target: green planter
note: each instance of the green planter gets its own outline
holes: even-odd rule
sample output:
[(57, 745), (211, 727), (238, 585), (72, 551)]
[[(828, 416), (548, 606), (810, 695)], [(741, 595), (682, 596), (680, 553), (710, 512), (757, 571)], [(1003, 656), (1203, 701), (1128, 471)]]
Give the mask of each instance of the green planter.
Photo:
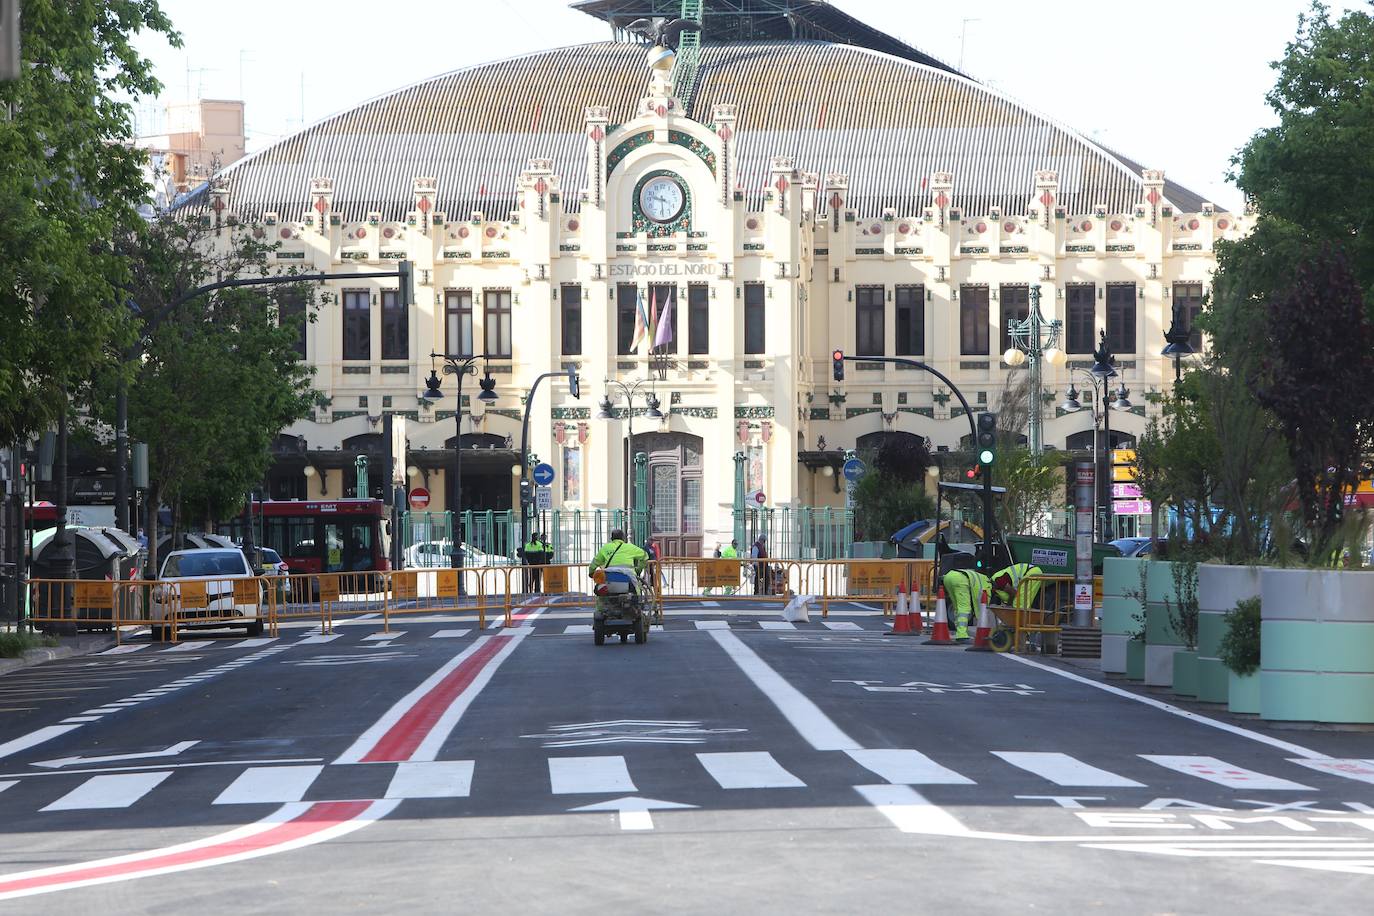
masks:
[(1228, 670), (1228, 681), (1227, 700), (1228, 710), (1233, 713), (1260, 714), (1260, 677), (1258, 672), (1242, 677)]
[(1181, 697), (1196, 698), (1198, 694), (1198, 654), (1196, 650), (1181, 650), (1173, 653), (1172, 689), (1175, 694)]
[(1262, 661), (1260, 674), (1261, 716), (1267, 720), (1374, 724), (1374, 572), (1300, 569), (1264, 569), (1261, 575)]
[(1131, 680), (1142, 681), (1144, 677), (1146, 643), (1142, 640), (1129, 639), (1126, 643), (1126, 664), (1125, 673), (1127, 678)]
[(1127, 670), (1127, 644), (1137, 625), (1131, 616), (1141, 610), (1135, 598), (1126, 597), (1126, 593), (1139, 588), (1138, 568), (1147, 561), (1141, 559), (1109, 557), (1103, 561), (1103, 600), (1101, 616), (1102, 645), (1101, 650), (1101, 670), (1105, 673), (1125, 674)]
[(1172, 685), (1173, 673), (1173, 655), (1183, 648), (1184, 640), (1173, 630), (1164, 599), (1177, 603), (1173, 580), (1173, 563), (1166, 561), (1147, 561), (1148, 579), (1146, 622), (1146, 644), (1144, 666), (1144, 681), (1147, 686), (1168, 687)]
[(1217, 656), (1219, 644), (1226, 631), (1225, 615), (1234, 609), (1238, 601), (1259, 596), (1261, 567), (1215, 564), (1202, 564), (1198, 570), (1199, 625), (1198, 629), (1197, 698), (1204, 702), (1226, 703), (1231, 674)]

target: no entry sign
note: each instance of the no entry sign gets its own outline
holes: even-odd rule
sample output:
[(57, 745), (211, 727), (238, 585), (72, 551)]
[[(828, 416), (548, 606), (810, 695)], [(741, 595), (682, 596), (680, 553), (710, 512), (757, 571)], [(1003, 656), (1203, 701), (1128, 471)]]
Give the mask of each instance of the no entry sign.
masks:
[(426, 488), (418, 487), (411, 490), (408, 495), (409, 503), (412, 509), (419, 510), (425, 509), (429, 505), (430, 499), (430, 493)]

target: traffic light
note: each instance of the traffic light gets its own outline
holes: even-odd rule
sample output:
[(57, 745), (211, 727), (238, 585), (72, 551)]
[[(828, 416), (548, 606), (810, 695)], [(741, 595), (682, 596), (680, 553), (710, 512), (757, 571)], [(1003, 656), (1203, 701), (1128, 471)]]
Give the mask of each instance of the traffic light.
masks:
[(988, 466), (994, 463), (997, 441), (996, 416), (991, 413), (981, 413), (977, 421), (977, 438), (978, 460), (981, 465)]
[(842, 350), (837, 349), (832, 352), (833, 366), (833, 376), (835, 381), (840, 382), (844, 381), (844, 355)]
[(414, 300), (413, 287), (413, 266), (409, 260), (400, 260), (397, 268), (398, 282), (398, 307), (403, 310), (408, 310), (412, 305)]
[(977, 480), (981, 470), (978, 465), (974, 465), (965, 472), (966, 479), (973, 481)]

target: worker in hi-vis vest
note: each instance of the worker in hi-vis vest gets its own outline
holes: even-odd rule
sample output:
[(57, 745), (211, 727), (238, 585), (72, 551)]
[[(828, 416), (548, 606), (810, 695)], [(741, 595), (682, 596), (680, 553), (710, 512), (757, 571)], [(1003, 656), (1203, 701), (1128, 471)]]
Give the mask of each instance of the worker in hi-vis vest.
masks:
[(1031, 608), (1038, 595), (1043, 582), (1038, 578), (1033, 578), (1027, 582), (1022, 583), (1028, 576), (1035, 577), (1042, 575), (1042, 570), (1036, 565), (1025, 563), (1016, 563), (994, 573), (991, 578), (993, 591), (992, 603), (1011, 606), (1024, 610)]
[(990, 581), (987, 576), (973, 569), (958, 569), (947, 572), (942, 580), (948, 601), (946, 612), (955, 628), (954, 639), (959, 640), (968, 640), (968, 628), (969, 619), (975, 615), (982, 593), (989, 589)]

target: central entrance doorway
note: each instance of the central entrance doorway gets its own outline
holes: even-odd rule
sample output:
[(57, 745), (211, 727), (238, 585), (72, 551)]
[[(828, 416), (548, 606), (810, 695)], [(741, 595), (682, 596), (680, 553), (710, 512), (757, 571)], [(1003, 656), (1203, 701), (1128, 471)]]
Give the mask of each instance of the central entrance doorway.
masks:
[(702, 547), (702, 513), (703, 509), (702, 466), (703, 442), (701, 437), (683, 433), (652, 433), (635, 436), (636, 449), (648, 455), (647, 478), (647, 495), (650, 519), (650, 531), (662, 557), (700, 557)]

